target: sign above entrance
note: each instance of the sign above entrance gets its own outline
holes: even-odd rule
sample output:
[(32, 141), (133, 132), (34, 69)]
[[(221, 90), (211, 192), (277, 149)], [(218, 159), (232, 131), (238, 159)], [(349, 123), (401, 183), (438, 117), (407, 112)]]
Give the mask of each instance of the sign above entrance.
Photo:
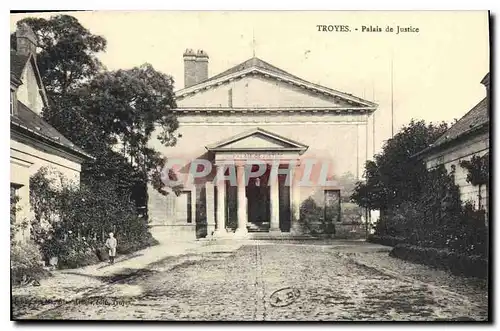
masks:
[(293, 160), (294, 161), (299, 161), (300, 156), (297, 152), (291, 151), (244, 151), (232, 152), (226, 151), (224, 152), (217, 152), (215, 155), (215, 162), (218, 163), (222, 162), (223, 163), (229, 162), (229, 163), (245, 161), (243, 162), (248, 163), (252, 163), (252, 161), (258, 162), (271, 163), (278, 161), (281, 163), (288, 163)]
[(232, 155), (234, 159), (239, 160), (243, 160), (262, 159), (271, 159), (280, 158), (285, 154), (282, 152), (261, 152), (263, 153), (255, 152), (245, 152), (241, 153), (233, 153)]

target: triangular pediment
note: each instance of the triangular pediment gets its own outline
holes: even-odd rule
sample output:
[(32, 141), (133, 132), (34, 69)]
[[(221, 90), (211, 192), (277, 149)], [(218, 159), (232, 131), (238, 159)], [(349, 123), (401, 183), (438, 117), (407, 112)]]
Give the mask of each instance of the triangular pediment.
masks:
[(223, 148), (234, 149), (241, 149), (264, 148), (285, 148), (296, 147), (291, 144), (268, 136), (261, 133), (256, 133), (247, 137), (222, 146)]
[(302, 152), (306, 150), (308, 146), (265, 130), (258, 128), (244, 132), (243, 133), (205, 147), (210, 151), (244, 151), (267, 150), (277, 151), (278, 150), (292, 150)]
[[(272, 84), (278, 86), (278, 90), (293, 90), (297, 93), (305, 94), (312, 97), (311, 100), (316, 99), (329, 102), (317, 105), (319, 106), (344, 107), (359, 107), (376, 108), (376, 104), (367, 100), (317, 84), (315, 84), (290, 74), (286, 71), (273, 66), (266, 62), (256, 58), (254, 58), (245, 62), (207, 80), (176, 92), (176, 97), (179, 102), (180, 107), (190, 107), (192, 102), (185, 99), (197, 99), (197, 95), (204, 94), (209, 94), (218, 95), (212, 91), (227, 89), (227, 86), (233, 84), (239, 80), (248, 80), (249, 77), (259, 77), (259, 81), (263, 78), (267, 81), (273, 82)], [(212, 106), (223, 106), (224, 101), (220, 101), (219, 104)], [(227, 92), (224, 96), (223, 100), (227, 100)], [(312, 100), (311, 108), (316, 103)], [(188, 101), (183, 105), (183, 100)], [(266, 92), (272, 93), (272, 91), (266, 90)]]

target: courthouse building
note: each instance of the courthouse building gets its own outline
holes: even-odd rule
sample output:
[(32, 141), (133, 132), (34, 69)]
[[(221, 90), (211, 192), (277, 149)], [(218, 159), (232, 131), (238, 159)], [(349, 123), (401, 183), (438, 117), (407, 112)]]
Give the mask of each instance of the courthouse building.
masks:
[[(342, 211), (342, 188), (335, 180), (349, 173), (361, 179), (366, 159), (373, 155), (372, 132), (373, 114), (378, 105), (361, 98), (307, 81), (255, 57), (208, 78), (209, 56), (203, 51), (185, 50), (184, 59), (185, 87), (176, 92), (177, 112), (181, 137), (174, 147), (165, 147), (156, 139), (150, 143), (171, 161), (177, 163), (175, 170), (181, 178), (188, 178), (189, 172), (207, 173), (192, 180), (184, 180), (182, 192), (165, 196), (150, 187), (148, 209), (153, 235), (159, 239), (233, 235), (252, 236), (251, 232), (269, 232), (279, 235), (297, 234), (304, 230), (299, 227), (300, 205), (310, 197), (320, 206), (331, 203)], [(334, 221), (341, 222), (341, 211)], [(245, 164), (256, 163), (260, 164), (249, 168)]]

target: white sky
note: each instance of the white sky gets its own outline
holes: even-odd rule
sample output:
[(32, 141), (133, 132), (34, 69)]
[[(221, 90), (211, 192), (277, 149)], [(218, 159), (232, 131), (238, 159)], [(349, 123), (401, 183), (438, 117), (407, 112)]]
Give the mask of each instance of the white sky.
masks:
[[(176, 12), (160, 11), (112, 12), (70, 12), (94, 34), (102, 35), (108, 42), (107, 51), (98, 56), (108, 69), (130, 68), (149, 61), (156, 69), (174, 76), (176, 90), (183, 87), (183, 65), (182, 54), (186, 48), (203, 49), (209, 54), (209, 76), (214, 75), (251, 57), (253, 52), (252, 40), (254, 34), (256, 42), (255, 51), (257, 57), (304, 79), (377, 102), (380, 106), (376, 114), (377, 146), (391, 134), (391, 52), (394, 60), (394, 119), (396, 130), (414, 118), (429, 121), (450, 121), (463, 115), (486, 95), (480, 81), (489, 70), (489, 56), (488, 15), (486, 11), (450, 12), (351, 12), (347, 11), (299, 12)], [(361, 25), (377, 25), (384, 29), (388, 25), (412, 26), (420, 29), (419, 33), (407, 34), (342, 32), (317, 32), (316, 24), (339, 24), (361, 29)], [(15, 22), (27, 14), (11, 14), (10, 32), (15, 31)], [(36, 16), (50, 17), (51, 13), (44, 13)]]

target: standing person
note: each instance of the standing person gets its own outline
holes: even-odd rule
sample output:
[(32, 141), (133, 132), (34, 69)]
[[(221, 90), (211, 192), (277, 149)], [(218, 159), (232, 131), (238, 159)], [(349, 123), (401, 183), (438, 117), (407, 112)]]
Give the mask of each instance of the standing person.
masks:
[(108, 248), (109, 252), (110, 263), (112, 264), (114, 263), (114, 259), (116, 254), (117, 242), (116, 238), (114, 238), (114, 234), (111, 232), (110, 234), (109, 232), (109, 237), (106, 241), (105, 246)]

